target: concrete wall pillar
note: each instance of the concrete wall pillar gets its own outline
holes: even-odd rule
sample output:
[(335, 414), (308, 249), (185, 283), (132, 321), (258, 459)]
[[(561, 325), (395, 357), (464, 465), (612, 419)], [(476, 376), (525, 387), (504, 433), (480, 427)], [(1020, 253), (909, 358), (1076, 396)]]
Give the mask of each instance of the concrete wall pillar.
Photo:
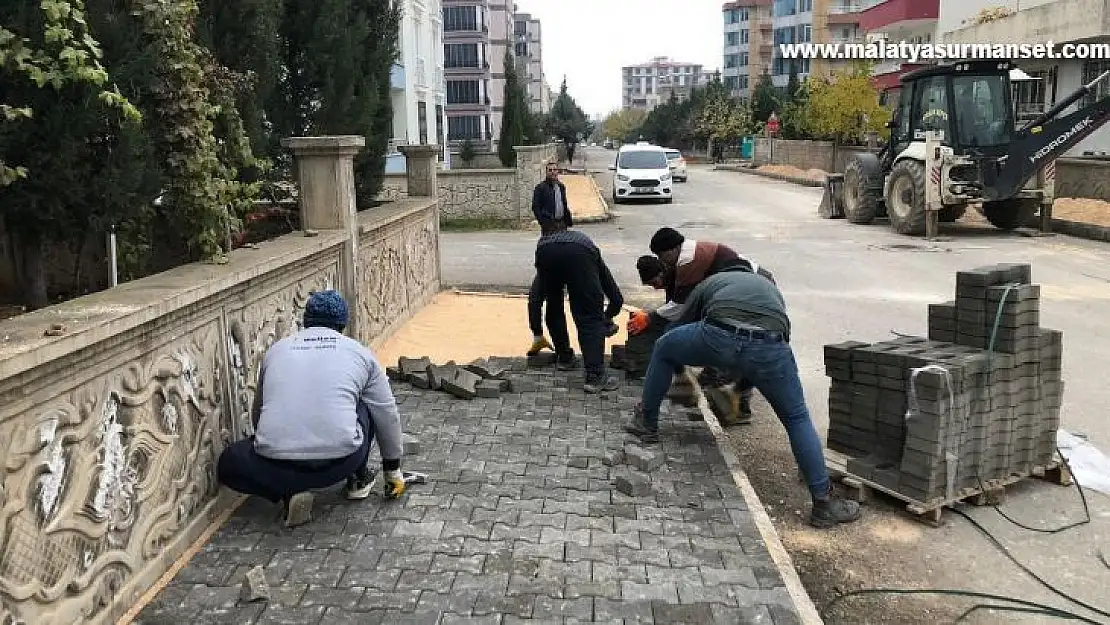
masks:
[(307, 237), (320, 230), (342, 230), (346, 236), (342, 257), (340, 283), (337, 287), (347, 300), (350, 312), (350, 322), (346, 332), (350, 337), (358, 336), (359, 313), (361, 309), (358, 276), (360, 235), (357, 216), (353, 166), (354, 158), (366, 144), (363, 136), (324, 136), (320, 137), (293, 137), (282, 140), (282, 145), (293, 153), (296, 165), (296, 179), (298, 183), (301, 224)]
[(436, 145), (407, 145), (398, 148), (405, 155), (408, 190), (409, 197), (436, 197), (438, 188), (437, 173), (437, 157), (440, 151), (440, 147)]

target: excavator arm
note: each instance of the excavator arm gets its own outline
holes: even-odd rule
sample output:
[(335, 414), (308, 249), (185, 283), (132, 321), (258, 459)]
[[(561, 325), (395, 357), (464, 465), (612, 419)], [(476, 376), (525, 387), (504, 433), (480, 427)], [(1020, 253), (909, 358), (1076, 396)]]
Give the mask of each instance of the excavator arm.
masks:
[(1009, 147), (1008, 154), (1000, 159), (981, 163), (982, 198), (987, 201), (1005, 200), (1016, 196), (1039, 170), (1089, 136), (1110, 120), (1110, 97), (1103, 98), (1064, 117), (1055, 118), (1061, 111), (1095, 90), (1096, 85), (1110, 75), (1109, 70), (1088, 84), (1081, 87), (1019, 131)]

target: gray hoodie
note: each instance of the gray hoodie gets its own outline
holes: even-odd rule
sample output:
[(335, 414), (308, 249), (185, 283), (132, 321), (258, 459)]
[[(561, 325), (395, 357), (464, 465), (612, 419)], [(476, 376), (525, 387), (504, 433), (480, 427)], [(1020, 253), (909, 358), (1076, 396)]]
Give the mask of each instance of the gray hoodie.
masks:
[(280, 460), (324, 460), (341, 458), (354, 453), (362, 446), (364, 435), (357, 422), (356, 407), (361, 400), (369, 410), (383, 460), (396, 460), (402, 457), (402, 435), (398, 409), (384, 369), (370, 351), (360, 343), (331, 329), (313, 326), (280, 340), (269, 349), (263, 359), (258, 390), (262, 400), (256, 428), (255, 449), (260, 456)]

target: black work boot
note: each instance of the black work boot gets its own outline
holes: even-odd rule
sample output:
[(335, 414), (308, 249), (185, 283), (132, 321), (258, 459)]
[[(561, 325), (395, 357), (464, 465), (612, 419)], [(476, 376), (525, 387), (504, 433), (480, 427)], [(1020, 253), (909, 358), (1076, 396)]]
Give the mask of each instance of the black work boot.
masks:
[(814, 499), (809, 520), (810, 525), (817, 528), (830, 528), (842, 524), (850, 523), (859, 519), (861, 514), (859, 503), (836, 495), (831, 485), (824, 497)]
[(752, 391), (753, 390), (750, 389), (740, 392), (739, 405), (739, 418), (742, 423), (751, 423), (753, 415), (751, 407)]
[(619, 388), (619, 380), (614, 376), (603, 372), (598, 373), (586, 373), (585, 380), (583, 386), (584, 392), (591, 394), (614, 391)]
[(625, 430), (629, 433), (639, 438), (641, 443), (646, 444), (655, 444), (659, 441), (658, 429), (652, 429), (648, 427), (644, 421), (642, 404), (637, 404), (634, 410), (634, 417), (625, 425)]
[(572, 371), (578, 368), (579, 364), (579, 360), (573, 351), (563, 354), (559, 354), (557, 357), (556, 368), (560, 371)]

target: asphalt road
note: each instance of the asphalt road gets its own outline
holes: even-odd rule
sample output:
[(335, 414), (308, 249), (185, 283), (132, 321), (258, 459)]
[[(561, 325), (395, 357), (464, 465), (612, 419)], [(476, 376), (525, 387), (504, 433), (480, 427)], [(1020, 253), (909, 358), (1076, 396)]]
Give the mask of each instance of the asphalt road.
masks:
[[(975, 225), (958, 225), (944, 231), (947, 241), (932, 243), (892, 234), (885, 225), (858, 226), (816, 217), (820, 190), (702, 167), (691, 167), (689, 183), (677, 184), (674, 204), (619, 205), (613, 222), (582, 227), (598, 244), (630, 300), (655, 296), (636, 279), (635, 258), (646, 253), (651, 234), (661, 226), (674, 226), (689, 238), (722, 242), (772, 269), (788, 303), (793, 325), (793, 342), (811, 410), (820, 432), (826, 429), (828, 381), (823, 370), (823, 345), (847, 340), (880, 341), (892, 338), (892, 332), (926, 335), (927, 304), (953, 299), (956, 271), (1002, 262), (1032, 263), (1034, 281), (1042, 287), (1042, 325), (1064, 331), (1064, 429), (1085, 434), (1100, 448), (1110, 453), (1110, 386), (1106, 373), (1110, 343), (1110, 246), (1066, 237), (1029, 237)], [(820, 604), (832, 586), (873, 585), (877, 582), (973, 588), (1036, 599), (1053, 597), (1011, 565), (967, 523), (957, 518), (941, 529), (927, 529), (911, 542), (876, 543), (876, 529), (852, 537), (872, 544), (835, 549), (827, 555), (846, 567), (853, 567), (859, 580), (826, 579), (811, 571), (802, 574)], [(1069, 533), (1050, 536), (1031, 534), (1000, 521), (990, 510), (979, 511), (987, 526), (1025, 562), (1062, 587), (1110, 610), (1106, 591), (1110, 573), (1095, 557), (1100, 548), (1110, 556), (1110, 497), (1090, 493), (1093, 523)], [(443, 273), (446, 284), (525, 287), (533, 277), (534, 232), (448, 233), (442, 236)], [(774, 515), (793, 513), (794, 496), (781, 495), (782, 485), (799, 492), (781, 428), (755, 427), (750, 437), (766, 447), (776, 466), (748, 468), (754, 483)], [(1037, 482), (1013, 490), (1006, 509), (1030, 525), (1054, 526), (1079, 514), (1075, 491)], [(615, 154), (609, 150), (588, 150), (589, 169), (603, 171)], [(795, 553), (800, 568), (821, 565), (803, 550)], [(897, 550), (900, 555), (887, 563), (898, 571), (883, 569), (885, 549)], [(791, 526), (783, 526), (784, 539), (791, 548)], [(522, 313), (522, 345), (528, 332)], [(812, 554), (821, 554), (826, 547), (811, 546)]]

